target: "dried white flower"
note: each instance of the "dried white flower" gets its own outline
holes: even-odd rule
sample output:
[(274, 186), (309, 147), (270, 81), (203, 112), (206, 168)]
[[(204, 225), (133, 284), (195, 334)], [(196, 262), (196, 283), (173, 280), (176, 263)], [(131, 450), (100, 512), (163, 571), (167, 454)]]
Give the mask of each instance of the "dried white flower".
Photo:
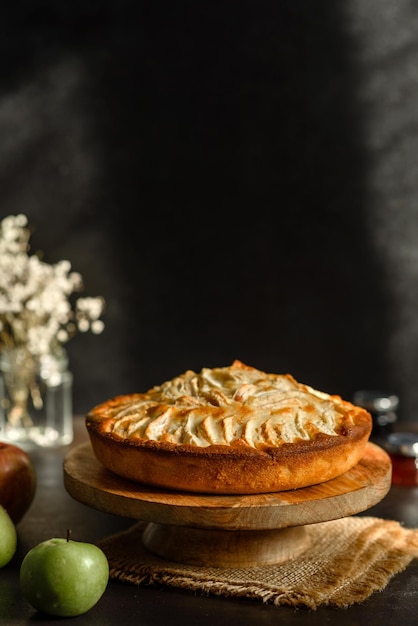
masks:
[(11, 348), (23, 348), (36, 357), (52, 353), (56, 347), (69, 341), (78, 331), (83, 332), (91, 331), (96, 334), (103, 331), (104, 323), (100, 318), (104, 311), (105, 302), (102, 297), (81, 297), (74, 299), (74, 293), (82, 291), (84, 287), (82, 276), (77, 272), (71, 272), (71, 264), (67, 259), (54, 264), (48, 264), (35, 255), (29, 255), (29, 247), (30, 232), (27, 227), (28, 221), (24, 214), (6, 216), (0, 223), (0, 350)]

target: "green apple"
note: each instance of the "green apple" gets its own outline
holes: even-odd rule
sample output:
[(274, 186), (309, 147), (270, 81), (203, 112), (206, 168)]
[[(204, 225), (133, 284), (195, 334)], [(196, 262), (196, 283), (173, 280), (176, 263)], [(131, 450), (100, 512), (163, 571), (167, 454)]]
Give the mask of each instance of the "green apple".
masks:
[(4, 506), (0, 505), (0, 568), (6, 565), (12, 558), (16, 552), (17, 542), (17, 534), (15, 526)]
[(69, 532), (66, 538), (52, 538), (41, 543), (34, 547), (25, 555), (20, 568), (20, 584), (23, 595), (33, 607), (49, 615), (64, 617), (70, 617), (80, 615), (91, 609), (98, 601), (106, 589), (109, 578), (109, 566), (107, 558), (103, 551), (95, 544), (70, 540)]

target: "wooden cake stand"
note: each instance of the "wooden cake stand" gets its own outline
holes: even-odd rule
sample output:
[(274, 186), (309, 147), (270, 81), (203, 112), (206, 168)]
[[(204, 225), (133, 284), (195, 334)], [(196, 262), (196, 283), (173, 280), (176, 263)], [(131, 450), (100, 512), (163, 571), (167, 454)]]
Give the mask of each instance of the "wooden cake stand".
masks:
[(325, 483), (297, 490), (256, 495), (208, 495), (169, 491), (145, 486), (121, 478), (104, 468), (95, 457), (90, 442), (86, 442), (70, 450), (64, 460), (64, 484), (67, 491), (77, 501), (104, 512), (147, 522), (142, 537), (143, 544), (151, 552), (169, 560), (191, 565), (229, 567), (261, 566), (280, 563), (295, 557), (309, 547), (309, 535), (306, 531), (307, 525), (346, 517), (366, 510), (383, 499), (391, 487), (391, 462), (387, 452), (369, 441), (363, 459), (353, 468), (341, 476)]

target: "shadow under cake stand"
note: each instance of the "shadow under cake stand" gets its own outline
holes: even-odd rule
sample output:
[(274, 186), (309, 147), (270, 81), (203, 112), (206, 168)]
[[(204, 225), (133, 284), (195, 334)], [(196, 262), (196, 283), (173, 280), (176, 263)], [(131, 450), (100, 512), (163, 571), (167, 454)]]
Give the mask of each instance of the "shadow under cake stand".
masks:
[(105, 469), (97, 460), (89, 441), (70, 449), (64, 460), (64, 484), (67, 491), (75, 500), (98, 510), (147, 523), (142, 534), (142, 542), (149, 551), (171, 561), (199, 566), (238, 567), (262, 566), (285, 562), (299, 555), (309, 547), (310, 540), (307, 525), (338, 519), (365, 511), (382, 500), (390, 489), (392, 470), (390, 458), (385, 451), (375, 444), (368, 442), (363, 459), (353, 468), (339, 477), (318, 485), (290, 491), (251, 495), (209, 495), (178, 492), (149, 487), (126, 480)]

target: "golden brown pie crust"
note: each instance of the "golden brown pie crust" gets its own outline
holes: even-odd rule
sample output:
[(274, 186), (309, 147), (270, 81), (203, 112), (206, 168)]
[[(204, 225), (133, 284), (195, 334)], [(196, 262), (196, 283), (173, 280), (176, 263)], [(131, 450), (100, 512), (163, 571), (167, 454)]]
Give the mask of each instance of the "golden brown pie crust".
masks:
[(235, 360), (231, 366), (219, 368), (205, 368), (199, 373), (189, 371), (146, 392), (118, 396), (95, 407), (87, 414), (85, 423), (95, 455), (102, 465), (121, 477), (150, 486), (190, 492), (228, 494), (252, 494), (290, 490), (321, 483), (341, 475), (359, 462), (371, 434), (372, 418), (367, 411), (336, 396), (317, 391), (296, 381), (291, 375), (268, 374)]

